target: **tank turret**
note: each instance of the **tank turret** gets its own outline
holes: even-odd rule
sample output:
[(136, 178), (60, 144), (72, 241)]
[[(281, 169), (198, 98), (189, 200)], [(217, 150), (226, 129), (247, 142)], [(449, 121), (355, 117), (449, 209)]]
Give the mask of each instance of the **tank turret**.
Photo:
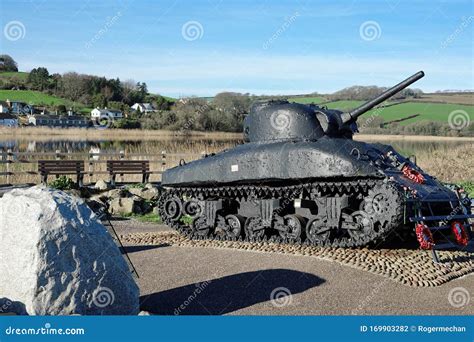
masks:
[(343, 112), (336, 110), (331, 110), (314, 105), (306, 105), (277, 100), (257, 102), (251, 107), (250, 113), (246, 118), (244, 122), (244, 140), (248, 142), (259, 142), (285, 140), (316, 140), (321, 138), (326, 135), (333, 137), (352, 137), (352, 133), (356, 130), (355, 122), (360, 116), (418, 80), (424, 76), (424, 72), (420, 71), (374, 98), (355, 109), (349, 112)]

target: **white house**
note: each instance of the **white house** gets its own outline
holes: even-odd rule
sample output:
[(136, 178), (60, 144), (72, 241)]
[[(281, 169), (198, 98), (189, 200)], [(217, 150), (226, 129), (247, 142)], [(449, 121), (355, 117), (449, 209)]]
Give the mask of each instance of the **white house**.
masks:
[(149, 103), (135, 103), (131, 108), (136, 111), (140, 111), (138, 112), (143, 113), (153, 112), (155, 111), (154, 107)]
[(0, 113), (8, 113), (9, 111), (9, 107), (7, 103), (3, 101), (0, 101)]
[(91, 118), (93, 119), (97, 119), (106, 117), (110, 117), (114, 119), (119, 119), (123, 118), (123, 114), (122, 111), (113, 109), (109, 109), (105, 108), (104, 109), (96, 108), (91, 111)]
[(0, 126), (14, 127), (18, 127), (18, 119), (16, 116), (6, 113), (0, 113)]

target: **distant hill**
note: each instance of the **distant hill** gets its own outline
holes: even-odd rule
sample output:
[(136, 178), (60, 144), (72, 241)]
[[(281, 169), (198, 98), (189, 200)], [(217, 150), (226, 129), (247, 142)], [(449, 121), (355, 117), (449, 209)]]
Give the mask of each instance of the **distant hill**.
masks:
[(8, 80), (14, 79), (16, 78), (20, 80), (26, 81), (26, 80), (28, 77), (29, 73), (27, 72), (0, 72), (0, 81), (1, 79)]
[(63, 105), (67, 108), (72, 108), (77, 112), (85, 114), (89, 114), (91, 109), (87, 107), (83, 104), (65, 99), (53, 96), (38, 91), (24, 90), (0, 90), (0, 101), (6, 101), (7, 99), (15, 101), (19, 101), (34, 105), (35, 106), (47, 106), (51, 107), (61, 105)]

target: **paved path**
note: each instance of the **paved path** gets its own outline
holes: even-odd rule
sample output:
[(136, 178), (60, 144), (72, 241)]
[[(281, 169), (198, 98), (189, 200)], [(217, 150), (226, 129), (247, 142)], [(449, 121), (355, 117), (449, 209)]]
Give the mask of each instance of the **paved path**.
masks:
[[(470, 275), (433, 288), (411, 288), (382, 277), (331, 262), (316, 260), (310, 257), (272, 254), (225, 249), (172, 247), (173, 246), (129, 246), (128, 253), (140, 275), (138, 282), (141, 289), (142, 309), (158, 314), (196, 314), (297, 315), (303, 314), (328, 315), (372, 314), (376, 315), (421, 314), (474, 315), (474, 298), (466, 305), (458, 309), (450, 304), (448, 298), (449, 292), (456, 287), (463, 287), (474, 297), (474, 275)], [(119, 233), (127, 233), (135, 231), (168, 230), (165, 226), (133, 223), (133, 221), (115, 221), (114, 225)], [(291, 297), (287, 296), (276, 302), (271, 301), (272, 292), (279, 294), (291, 293)]]

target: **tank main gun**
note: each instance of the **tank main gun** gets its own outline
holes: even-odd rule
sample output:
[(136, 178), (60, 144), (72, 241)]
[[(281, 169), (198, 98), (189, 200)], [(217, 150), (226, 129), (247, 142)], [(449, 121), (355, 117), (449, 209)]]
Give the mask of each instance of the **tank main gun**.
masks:
[(420, 71), (394, 86), (388, 89), (375, 98), (365, 103), (349, 112), (341, 114), (342, 123), (344, 124), (356, 121), (358, 117), (362, 115), (376, 106), (402, 90), (406, 88), (423, 77), (425, 75), (423, 71)]

